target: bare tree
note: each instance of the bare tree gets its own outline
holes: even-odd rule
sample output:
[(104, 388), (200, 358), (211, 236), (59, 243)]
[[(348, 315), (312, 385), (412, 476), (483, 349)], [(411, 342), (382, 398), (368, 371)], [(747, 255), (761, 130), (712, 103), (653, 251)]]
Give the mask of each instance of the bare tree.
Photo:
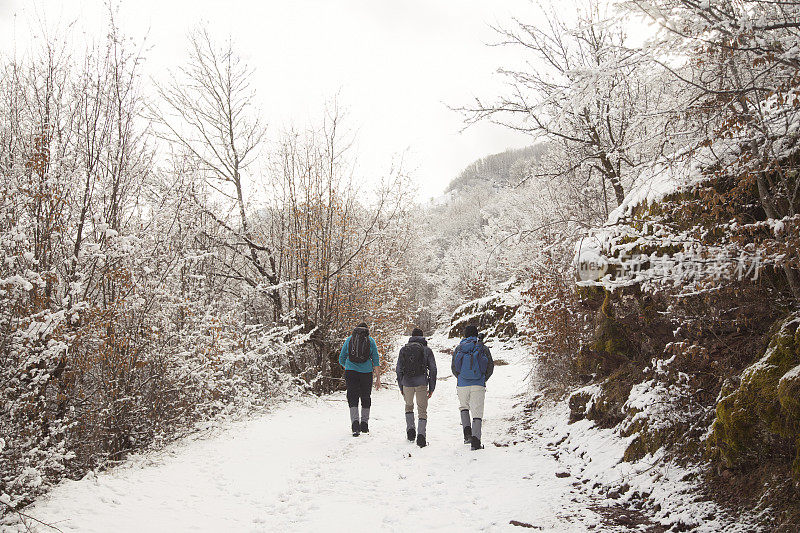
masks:
[[(294, 317), (306, 331), (311, 331), (316, 352), (314, 361), (307, 365), (307, 370), (326, 378), (334, 377), (339, 365), (330, 357), (332, 346), (357, 321), (382, 316), (374, 310), (381, 305), (376, 286), (390, 277), (387, 272), (377, 277), (370, 268), (390, 259), (386, 242), (390, 240), (400, 243), (404, 240), (396, 226), (404, 220), (413, 192), (401, 168), (391, 169), (389, 176), (373, 195), (359, 187), (354, 179), (351, 155), (352, 141), (343, 125), (343, 115), (335, 101), (329, 108), (321, 126), (299, 133), (293, 130), (285, 132), (272, 159), (270, 188), (274, 202), (270, 207), (271, 219), (264, 224), (279, 258), (279, 269), (284, 279), (292, 280), (283, 290)], [(369, 273), (363, 267), (370, 264)]]
[[(224, 198), (232, 202), (239, 218), (238, 223), (228, 223), (223, 216), (214, 215), (218, 222), (229, 231), (234, 240), (227, 244), (248, 260), (256, 275), (241, 274), (240, 279), (255, 288), (267, 286), (277, 287), (280, 280), (276, 257), (269, 245), (255, 239), (247, 213), (243, 182), (244, 174), (255, 159), (264, 136), (265, 128), (254, 105), (255, 92), (252, 83), (253, 72), (236, 52), (230, 39), (220, 46), (214, 42), (204, 26), (192, 32), (189, 37), (190, 48), (188, 64), (173, 73), (171, 82), (158, 88), (163, 104), (157, 115), (166, 129), (164, 137), (182, 148), (198, 160), (206, 184)], [(273, 288), (266, 291), (272, 302), (275, 321), (280, 320), (283, 313), (281, 293)]]

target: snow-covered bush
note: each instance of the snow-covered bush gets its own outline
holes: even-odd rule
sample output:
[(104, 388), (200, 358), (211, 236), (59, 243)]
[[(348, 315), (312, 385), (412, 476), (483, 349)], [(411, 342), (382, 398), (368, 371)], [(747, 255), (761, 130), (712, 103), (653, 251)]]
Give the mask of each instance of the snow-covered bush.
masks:
[[(257, 187), (292, 190), (270, 205), (242, 192), (242, 179), (260, 135), (259, 118), (242, 95), (243, 85), (223, 76), (205, 84), (178, 84), (172, 89), (197, 93), (160, 92), (175, 111), (211, 102), (201, 88), (232, 82), (239, 111), (229, 141), (243, 152), (188, 143), (174, 113), (154, 124), (158, 106), (143, 99), (142, 57), (134, 54), (112, 19), (106, 41), (75, 57), (53, 52), (58, 46), (44, 42), (40, 53), (0, 63), (0, 285), (0, 514), (19, 509), (60, 479), (117, 464), (131, 451), (161, 444), (214, 417), (239, 415), (295, 393), (339, 389), (338, 345), (357, 321), (369, 320), (383, 351), (397, 330), (410, 324), (412, 286), (408, 264), (408, 197), (412, 192), (402, 172), (396, 171), (374, 197), (357, 189), (346, 158), (328, 122), (302, 139), (291, 134), (273, 159), (303, 152), (308, 159), (276, 167), (275, 179)], [(203, 31), (194, 36), (194, 62), (211, 61), (213, 43)], [(239, 158), (234, 166), (210, 165), (212, 154)], [(249, 70), (237, 62), (234, 75), (247, 77)], [(242, 123), (252, 138), (240, 139)]]

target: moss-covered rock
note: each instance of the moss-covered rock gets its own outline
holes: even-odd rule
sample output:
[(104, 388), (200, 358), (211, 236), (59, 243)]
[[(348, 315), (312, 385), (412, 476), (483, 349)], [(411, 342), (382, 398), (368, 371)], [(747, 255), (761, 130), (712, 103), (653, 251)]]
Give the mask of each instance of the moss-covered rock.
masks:
[[(785, 433), (789, 436), (795, 436), (795, 444), (796, 456), (792, 466), (792, 472), (795, 479), (800, 480), (800, 365), (798, 365), (784, 375), (779, 382), (778, 389), (778, 399), (781, 405), (783, 411), (787, 416)], [(796, 331), (800, 333), (800, 326)]]
[(626, 356), (614, 352), (610, 353), (603, 351), (594, 350), (592, 347), (584, 346), (577, 355), (574, 361), (575, 370), (579, 376), (586, 376), (585, 382), (595, 377), (601, 377), (608, 376), (617, 369), (625, 365), (629, 362)]
[(632, 462), (642, 459), (649, 454), (654, 454), (666, 444), (671, 443), (668, 432), (661, 430), (652, 430), (644, 420), (640, 419), (622, 429), (621, 434), (625, 437), (636, 435), (636, 437), (630, 442), (623, 455), (623, 461)]
[(783, 410), (788, 414), (791, 419), (800, 420), (800, 364), (788, 372), (780, 379), (777, 390), (778, 394), (778, 399)]
[(587, 413), (587, 418), (596, 422), (599, 427), (608, 428), (612, 427), (618, 424), (624, 417), (622, 410), (625, 400), (620, 400), (617, 398), (616, 391), (611, 391), (604, 389), (602, 393), (596, 398)]
[[(716, 417), (709, 440), (710, 450), (727, 466), (737, 466), (761, 460), (760, 455), (769, 450), (774, 439), (784, 439), (795, 443), (795, 452), (800, 438), (800, 344), (800, 315), (793, 315), (780, 323), (777, 332), (773, 334), (763, 357), (743, 371), (738, 388), (730, 385), (723, 388), (716, 406)], [(795, 459), (794, 473), (800, 480), (800, 459)]]
[(598, 385), (592, 385), (575, 391), (570, 397), (568, 403), (570, 411), (570, 416), (569, 423), (585, 419), (589, 410), (593, 405), (595, 395), (599, 393), (601, 389)]
[(613, 293), (607, 291), (603, 303), (597, 315), (596, 326), (594, 340), (592, 347), (595, 351), (602, 352), (614, 356), (621, 356), (626, 358), (633, 352), (631, 343), (623, 328), (615, 318), (613, 303)]
[(604, 301), (606, 296), (606, 291), (603, 287), (595, 285), (588, 285), (586, 286), (576, 285), (575, 289), (578, 299), (582, 304), (587, 306), (594, 310), (600, 307)]
[(568, 402), (570, 411), (570, 415), (569, 422), (572, 423), (584, 419), (586, 415), (587, 406), (591, 399), (591, 394), (579, 391), (571, 395)]
[(615, 318), (613, 302), (614, 296), (611, 292), (605, 291), (603, 302), (597, 312), (595, 323), (595, 329), (592, 341), (588, 346), (584, 346), (576, 357), (574, 362), (576, 371), (581, 375), (592, 375), (602, 377), (608, 376), (620, 368), (625, 366), (629, 363), (631, 354), (635, 351), (624, 326)]
[(621, 429), (621, 435), (625, 437), (635, 436), (626, 449), (623, 456), (623, 461), (632, 462), (640, 460), (649, 455), (655, 455), (658, 451), (663, 449), (674, 450), (679, 447), (683, 456), (694, 456), (700, 453), (701, 444), (696, 440), (687, 438), (688, 424), (683, 422), (661, 427), (652, 426), (646, 419), (640, 418)]

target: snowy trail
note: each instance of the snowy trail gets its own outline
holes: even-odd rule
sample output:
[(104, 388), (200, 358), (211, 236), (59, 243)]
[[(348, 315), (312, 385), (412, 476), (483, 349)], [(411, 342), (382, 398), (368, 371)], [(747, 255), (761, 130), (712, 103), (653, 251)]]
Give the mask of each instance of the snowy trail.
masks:
[(406, 531), (413, 529), (440, 531), (523, 531), (509, 522), (513, 520), (529, 524), (539, 531), (588, 531), (599, 525), (598, 515), (587, 509), (588, 503), (572, 485), (574, 478), (558, 478), (559, 465), (540, 443), (532, 442), (522, 446), (495, 447), (492, 443), (507, 431), (511, 409), (524, 387), (525, 365), (514, 363), (514, 352), (494, 354), (513, 364), (497, 367), (487, 391), (484, 437), (485, 449), (474, 453), (463, 443), (459, 421), (454, 379), (449, 373), (449, 358), (433, 345), (441, 375), (429, 407), (428, 447), (421, 449), (405, 439), (403, 402), (396, 386), (374, 391), (370, 433), (354, 439), (349, 433), (349, 419), (343, 393), (321, 399), (290, 402), (261, 417), (227, 426), (214, 434), (177, 443), (161, 454), (137, 457), (125, 465), (95, 477), (61, 483), (51, 494), (28, 509), (29, 514), (64, 531), (96, 532), (181, 531)]

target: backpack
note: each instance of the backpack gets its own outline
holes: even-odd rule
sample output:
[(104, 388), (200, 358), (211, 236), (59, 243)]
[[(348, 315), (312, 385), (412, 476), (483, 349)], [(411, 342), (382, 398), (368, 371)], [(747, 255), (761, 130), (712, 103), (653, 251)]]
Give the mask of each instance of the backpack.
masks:
[(484, 357), (482, 346), (478, 341), (466, 340), (461, 343), (459, 349), (462, 354), (462, 362), (459, 377), (466, 380), (478, 380), (484, 377), (484, 373), (481, 369), (480, 359)]
[(363, 363), (370, 359), (371, 353), (371, 349), (368, 331), (366, 328), (358, 327), (354, 329), (349, 342), (348, 358), (353, 363)]
[(425, 352), (423, 345), (416, 342), (410, 342), (400, 349), (399, 357), (403, 375), (410, 377), (422, 376), (426, 375)]

